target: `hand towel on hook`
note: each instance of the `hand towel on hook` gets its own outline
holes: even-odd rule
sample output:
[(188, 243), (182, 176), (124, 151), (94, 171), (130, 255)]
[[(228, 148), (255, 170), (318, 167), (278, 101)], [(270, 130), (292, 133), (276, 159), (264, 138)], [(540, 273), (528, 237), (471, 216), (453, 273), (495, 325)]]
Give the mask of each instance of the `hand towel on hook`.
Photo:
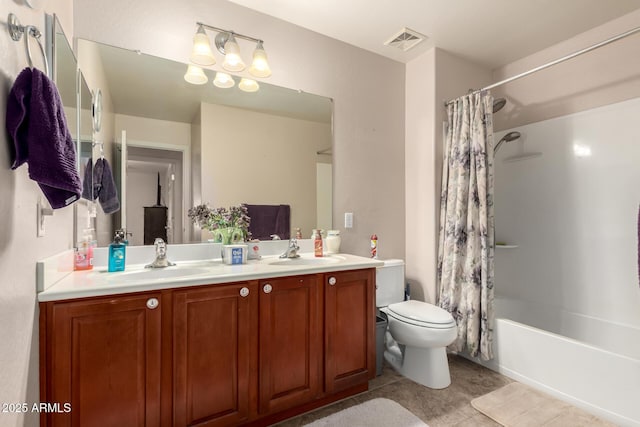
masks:
[(46, 75), (36, 68), (25, 68), (18, 76), (10, 92), (7, 106), (6, 127), (13, 142), (11, 149), (14, 161), (11, 168), (16, 169), (27, 161), (30, 178), (37, 182), (53, 209), (58, 209), (67, 206), (79, 199), (82, 191), (81, 181), (76, 166), (76, 152), (75, 145), (67, 126), (66, 118), (60, 96), (55, 85)]

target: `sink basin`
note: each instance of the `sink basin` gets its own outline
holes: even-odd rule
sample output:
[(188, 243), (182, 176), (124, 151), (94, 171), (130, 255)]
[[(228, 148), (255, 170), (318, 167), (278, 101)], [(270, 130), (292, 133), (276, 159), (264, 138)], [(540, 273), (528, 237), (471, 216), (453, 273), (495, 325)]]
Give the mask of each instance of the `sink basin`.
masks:
[(119, 281), (155, 280), (173, 279), (202, 274), (210, 272), (210, 269), (201, 267), (168, 267), (166, 268), (162, 268), (127, 271), (119, 273), (111, 273), (107, 278)]
[(324, 256), (326, 257), (308, 258), (304, 257), (296, 258), (292, 258), (278, 259), (275, 261), (269, 262), (270, 265), (295, 266), (297, 265), (304, 266), (322, 265), (331, 264), (337, 263), (344, 260), (344, 257), (332, 256)]

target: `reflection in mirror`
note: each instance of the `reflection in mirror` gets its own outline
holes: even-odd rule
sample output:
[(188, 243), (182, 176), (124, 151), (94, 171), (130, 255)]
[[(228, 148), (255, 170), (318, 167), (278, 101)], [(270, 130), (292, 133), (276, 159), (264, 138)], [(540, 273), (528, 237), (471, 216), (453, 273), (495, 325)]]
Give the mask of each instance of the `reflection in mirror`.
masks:
[[(78, 165), (81, 178), (84, 178), (84, 168), (87, 162), (91, 157), (91, 147), (90, 134), (84, 138), (79, 138), (82, 121), (79, 116), (84, 116), (83, 110), (86, 106), (86, 100), (82, 108), (78, 108), (81, 94), (78, 89), (79, 78), (76, 59), (62, 27), (56, 15), (46, 15), (47, 39), (47, 51), (52, 64), (52, 76), (58, 89), (64, 109), (69, 131), (76, 145), (76, 155), (78, 159)], [(90, 226), (86, 213), (86, 203), (79, 201), (74, 204), (75, 226), (73, 232), (75, 243), (82, 234), (82, 230)], [(86, 82), (83, 89), (87, 90)]]
[[(136, 245), (145, 244), (160, 236), (167, 238), (170, 243), (200, 242), (211, 238), (211, 234), (194, 228), (187, 216), (188, 208), (205, 202), (211, 207), (227, 207), (244, 203), (252, 205), (288, 205), (290, 210), (289, 230), (300, 227), (305, 237), (311, 236), (311, 228), (331, 229), (331, 189), (332, 103), (330, 99), (261, 82), (259, 92), (244, 93), (236, 85), (225, 90), (210, 84), (198, 86), (189, 84), (183, 79), (185, 64), (83, 40), (78, 40), (78, 55), (80, 67), (92, 90), (100, 89), (103, 95), (102, 128), (96, 140), (103, 142), (115, 174), (122, 170), (120, 195), (126, 192), (126, 208), (111, 216), (115, 225), (126, 222), (129, 244)], [(105, 229), (103, 222), (109, 222), (98, 207), (98, 230)], [(101, 247), (110, 243), (110, 237), (98, 232), (98, 243)], [(118, 151), (126, 138), (125, 155)], [(207, 69), (210, 83), (215, 71)], [(121, 158), (127, 158), (125, 166), (117, 164)]]

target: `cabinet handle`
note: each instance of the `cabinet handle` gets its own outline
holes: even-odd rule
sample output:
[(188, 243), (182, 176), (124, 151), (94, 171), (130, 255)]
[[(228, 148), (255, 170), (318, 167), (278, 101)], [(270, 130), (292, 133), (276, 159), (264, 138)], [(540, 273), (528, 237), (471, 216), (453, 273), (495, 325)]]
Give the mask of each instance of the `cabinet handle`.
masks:
[(264, 293), (268, 294), (269, 293), (271, 292), (273, 288), (272, 287), (270, 284), (265, 284), (263, 288)]
[(146, 306), (150, 309), (154, 309), (158, 307), (159, 306), (159, 302), (157, 298), (149, 298), (147, 301)]
[(249, 294), (249, 289), (246, 287), (242, 287), (240, 291), (240, 295), (243, 297), (247, 297)]
[(328, 280), (329, 285), (333, 286), (337, 283), (337, 279), (335, 277), (331, 276)]

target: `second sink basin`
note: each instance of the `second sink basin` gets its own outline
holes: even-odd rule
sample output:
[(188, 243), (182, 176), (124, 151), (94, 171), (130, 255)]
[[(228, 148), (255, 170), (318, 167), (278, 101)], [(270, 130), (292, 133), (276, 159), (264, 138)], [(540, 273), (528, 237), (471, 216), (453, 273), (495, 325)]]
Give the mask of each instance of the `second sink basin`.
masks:
[(271, 265), (296, 266), (295, 265), (305, 266), (314, 265), (323, 265), (337, 263), (344, 260), (345, 258), (338, 256), (326, 256), (324, 257), (319, 257), (309, 258), (305, 257), (293, 258), (278, 259), (268, 263)]

